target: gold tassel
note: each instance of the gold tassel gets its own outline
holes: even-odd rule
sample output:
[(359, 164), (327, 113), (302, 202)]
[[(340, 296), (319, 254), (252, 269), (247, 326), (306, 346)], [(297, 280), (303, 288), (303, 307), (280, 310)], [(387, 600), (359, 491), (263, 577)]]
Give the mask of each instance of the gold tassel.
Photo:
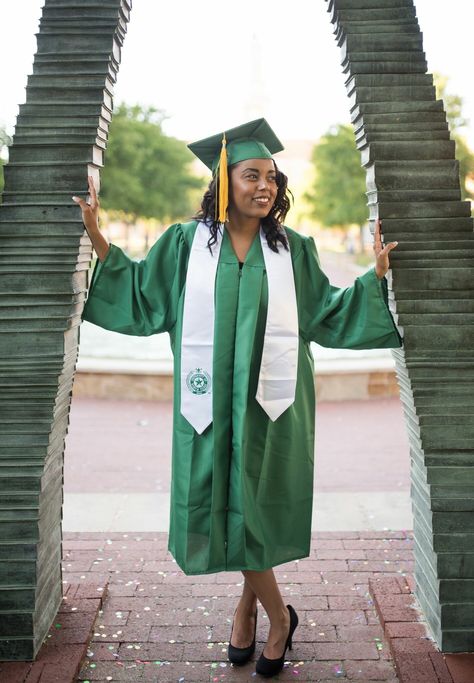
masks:
[[(226, 138), (224, 133), (222, 141), (222, 145), (219, 162), (218, 173), (218, 201), (216, 201), (216, 218), (220, 223), (224, 223), (227, 219), (228, 197), (228, 180), (227, 161)], [(216, 188), (216, 195), (217, 193), (217, 186)]]

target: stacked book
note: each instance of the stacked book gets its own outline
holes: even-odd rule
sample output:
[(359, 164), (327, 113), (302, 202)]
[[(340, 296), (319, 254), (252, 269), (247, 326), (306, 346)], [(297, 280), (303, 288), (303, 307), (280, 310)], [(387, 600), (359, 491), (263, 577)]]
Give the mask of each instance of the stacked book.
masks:
[(64, 442), (68, 426), (72, 386), (78, 350), (79, 330), (92, 248), (84, 229), (79, 207), (72, 202), (71, 195), (85, 196), (88, 175), (93, 175), (97, 187), (112, 114), (112, 95), (120, 60), (120, 53), (131, 8), (131, 0), (45, 0), (33, 69), (28, 79), (25, 104), (21, 104), (9, 160), (5, 170), (5, 189), (0, 210), (0, 531), (0, 660), (31, 659), (36, 655), (56, 613), (62, 597), (61, 564), (61, 522)]
[(390, 255), (389, 289), (391, 310), (404, 338), (404, 348), (394, 352), (410, 443), (416, 567), (416, 593), (438, 645), (445, 651), (474, 650), (474, 356), (474, 241), (470, 202), (462, 201), (458, 166), (442, 100), (438, 100), (423, 50), (422, 36), (412, 0), (326, 0), (341, 53), (357, 143), (367, 175), (367, 192), (372, 231), (377, 218), (381, 219), (385, 242), (396, 240), (400, 243)]

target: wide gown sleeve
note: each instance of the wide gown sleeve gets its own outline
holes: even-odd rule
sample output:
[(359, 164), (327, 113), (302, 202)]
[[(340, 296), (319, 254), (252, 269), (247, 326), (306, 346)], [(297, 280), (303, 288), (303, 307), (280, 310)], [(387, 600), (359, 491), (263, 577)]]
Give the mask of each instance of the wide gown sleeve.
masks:
[(378, 279), (374, 268), (357, 278), (352, 286), (345, 288), (339, 288), (330, 284), (328, 278), (322, 270), (313, 238), (309, 237), (304, 239), (302, 252), (301, 299), (301, 322), (304, 334), (309, 341), (314, 341), (325, 347), (355, 349), (386, 348), (400, 348), (403, 342), (388, 307), (388, 296), (386, 278)]
[(186, 249), (180, 223), (169, 227), (151, 248), (145, 258), (140, 261), (134, 261), (117, 246), (111, 243), (105, 258), (102, 262), (98, 260), (94, 269), (83, 313), (83, 319), (109, 330), (131, 335), (146, 336), (172, 329), (176, 321), (177, 304), (183, 283), (182, 278), (185, 268)]

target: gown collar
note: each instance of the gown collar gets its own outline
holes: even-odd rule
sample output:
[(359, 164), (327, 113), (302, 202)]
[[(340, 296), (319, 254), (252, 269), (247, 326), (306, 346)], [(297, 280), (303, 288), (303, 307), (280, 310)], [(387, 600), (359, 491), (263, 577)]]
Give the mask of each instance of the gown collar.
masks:
[[(244, 266), (260, 267), (263, 269), (265, 266), (259, 232), (257, 231), (247, 253), (244, 262)], [(220, 257), (220, 262), (226, 263), (230, 263), (238, 265), (239, 261), (234, 251), (230, 237), (226, 228), (224, 228)]]

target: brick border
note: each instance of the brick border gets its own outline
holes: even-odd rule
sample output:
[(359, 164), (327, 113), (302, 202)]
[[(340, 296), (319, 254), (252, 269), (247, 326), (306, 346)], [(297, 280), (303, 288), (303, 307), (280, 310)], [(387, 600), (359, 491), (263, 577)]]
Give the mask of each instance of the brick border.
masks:
[(414, 595), (414, 582), (412, 577), (396, 577), (392, 578), (369, 579), (369, 589), (395, 664), (400, 683), (472, 683), (474, 679), (474, 653), (458, 654), (442, 654), (430, 636)]
[(107, 585), (90, 583), (80, 584), (76, 583), (72, 584), (65, 583), (64, 593), (61, 606), (35, 660), (26, 662), (0, 662), (0, 680), (10, 683), (74, 683), (87, 652), (88, 644), (92, 636), (95, 621), (107, 594)]

